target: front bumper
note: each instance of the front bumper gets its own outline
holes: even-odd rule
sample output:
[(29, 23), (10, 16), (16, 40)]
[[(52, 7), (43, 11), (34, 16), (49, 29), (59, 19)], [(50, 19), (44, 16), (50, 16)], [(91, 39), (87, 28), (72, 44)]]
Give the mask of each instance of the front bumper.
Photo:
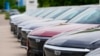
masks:
[[(29, 42), (28, 47), (29, 48), (32, 50), (37, 51), (38, 55), (39, 53), (40, 55), (41, 51), (43, 56), (43, 47), (44, 43), (48, 40), (47, 37), (44, 38), (36, 36), (30, 36), (32, 37), (28, 37), (28, 44)], [(32, 53), (34, 53), (33, 51)]]
[(29, 53), (34, 54), (39, 56), (43, 56), (43, 52), (44, 51), (35, 49), (31, 49), (30, 48)]
[(83, 56), (87, 53), (91, 51), (88, 49), (84, 49), (76, 48), (72, 48), (62, 47), (52, 46), (48, 45), (44, 45), (44, 51), (46, 56)]

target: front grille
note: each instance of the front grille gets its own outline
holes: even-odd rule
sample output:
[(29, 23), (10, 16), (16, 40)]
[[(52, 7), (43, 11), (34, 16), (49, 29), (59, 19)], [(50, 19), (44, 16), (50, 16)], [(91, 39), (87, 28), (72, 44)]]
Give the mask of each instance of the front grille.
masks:
[(29, 44), (30, 49), (31, 48), (35, 48), (39, 50), (43, 50), (43, 46), (46, 40), (42, 39), (41, 38), (40, 42), (36, 42), (36, 39), (34, 38), (28, 38)]
[(11, 28), (10, 29), (12, 32), (13, 30), (13, 23), (10, 23)]
[(21, 39), (22, 35), (21, 34), (21, 27), (17, 28), (17, 35), (18, 39)]
[(14, 25), (14, 34), (17, 35), (17, 25)]
[(20, 27), (17, 29), (19, 33), (20, 31), (21, 33), (21, 27)]
[(28, 33), (27, 35), (26, 31), (21, 31), (22, 37), (23, 38), (25, 38), (26, 40)]
[(81, 52), (64, 52), (64, 50), (61, 54), (61, 56), (67, 56), (65, 55), (72, 56), (83, 56), (87, 53)]
[(21, 37), (22, 35), (21, 40), (21, 45), (26, 46), (27, 44), (26, 45), (27, 41), (27, 35), (28, 35), (25, 31), (21, 31)]

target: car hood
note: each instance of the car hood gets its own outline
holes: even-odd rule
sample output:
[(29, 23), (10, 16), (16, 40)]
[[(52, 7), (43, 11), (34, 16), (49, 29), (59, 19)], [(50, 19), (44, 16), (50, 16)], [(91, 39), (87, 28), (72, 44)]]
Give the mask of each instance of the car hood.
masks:
[(14, 20), (14, 18), (24, 16), (26, 14), (18, 14), (20, 15), (16, 15), (10, 16), (11, 21), (12, 20)]
[(67, 21), (63, 20), (53, 20), (55, 21), (51, 21), (45, 22), (47, 21), (43, 22), (37, 22), (30, 24), (29, 24), (22, 26), (22, 28), (33, 29), (34, 27), (47, 26), (59, 25), (61, 23), (65, 23)]
[[(81, 33), (69, 35), (65, 34), (61, 36), (59, 36), (56, 38), (52, 38), (46, 42), (46, 45), (58, 46), (63, 47), (78, 48), (81, 48), (86, 49), (84, 48), (90, 49), (99, 47), (100, 46), (94, 44), (97, 44), (98, 41), (100, 41), (100, 36), (99, 38), (100, 34), (100, 31), (94, 31), (92, 32)], [(99, 43), (99, 45), (100, 45), (100, 44)]]
[[(21, 18), (18, 18), (15, 20), (12, 21), (12, 23), (14, 23), (14, 24), (19, 24), (26, 21), (33, 20), (31, 18), (29, 18), (30, 16), (26, 16), (24, 19), (22, 16)], [(33, 19), (34, 19), (34, 18)]]
[(34, 19), (30, 20), (23, 22), (17, 25), (20, 27), (20, 26), (24, 26), (28, 24), (40, 23), (41, 21), (41, 23), (45, 22), (52, 21), (52, 19)]
[(12, 19), (12, 23), (18, 24), (18, 23), (27, 21), (31, 19), (31, 20), (34, 19), (39, 19), (35, 17), (31, 17), (27, 15), (27, 16), (20, 17), (16, 18), (13, 20)]
[(21, 16), (16, 17), (18, 16), (11, 18), (12, 22), (21, 21), (19, 20), (25, 19), (31, 16), (25, 15), (19, 15)]
[(30, 31), (30, 35), (41, 36), (51, 37), (63, 32), (70, 32), (75, 30), (80, 29), (84, 30), (89, 28), (96, 27), (98, 25), (94, 25), (90, 24), (92, 25), (88, 24), (70, 24), (66, 25), (62, 25), (49, 27), (45, 27), (36, 29), (31, 32)]

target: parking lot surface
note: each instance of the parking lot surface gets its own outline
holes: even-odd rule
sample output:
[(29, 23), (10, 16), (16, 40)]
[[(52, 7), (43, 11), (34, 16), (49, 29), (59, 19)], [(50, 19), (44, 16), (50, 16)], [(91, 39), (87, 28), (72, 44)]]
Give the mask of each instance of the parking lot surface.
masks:
[(12, 33), (10, 31), (9, 21), (4, 19), (5, 17), (5, 15), (4, 14), (0, 14), (0, 56), (26, 56), (26, 50), (20, 47), (20, 44), (14, 36), (13, 34), (12, 36)]

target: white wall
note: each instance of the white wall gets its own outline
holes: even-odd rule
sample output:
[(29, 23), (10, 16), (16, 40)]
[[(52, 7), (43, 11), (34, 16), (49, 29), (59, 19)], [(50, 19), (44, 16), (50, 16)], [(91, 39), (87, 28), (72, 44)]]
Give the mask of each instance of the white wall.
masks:
[(26, 10), (28, 11), (29, 10), (33, 10), (37, 8), (38, 7), (38, 3), (37, 0), (26, 0)]

